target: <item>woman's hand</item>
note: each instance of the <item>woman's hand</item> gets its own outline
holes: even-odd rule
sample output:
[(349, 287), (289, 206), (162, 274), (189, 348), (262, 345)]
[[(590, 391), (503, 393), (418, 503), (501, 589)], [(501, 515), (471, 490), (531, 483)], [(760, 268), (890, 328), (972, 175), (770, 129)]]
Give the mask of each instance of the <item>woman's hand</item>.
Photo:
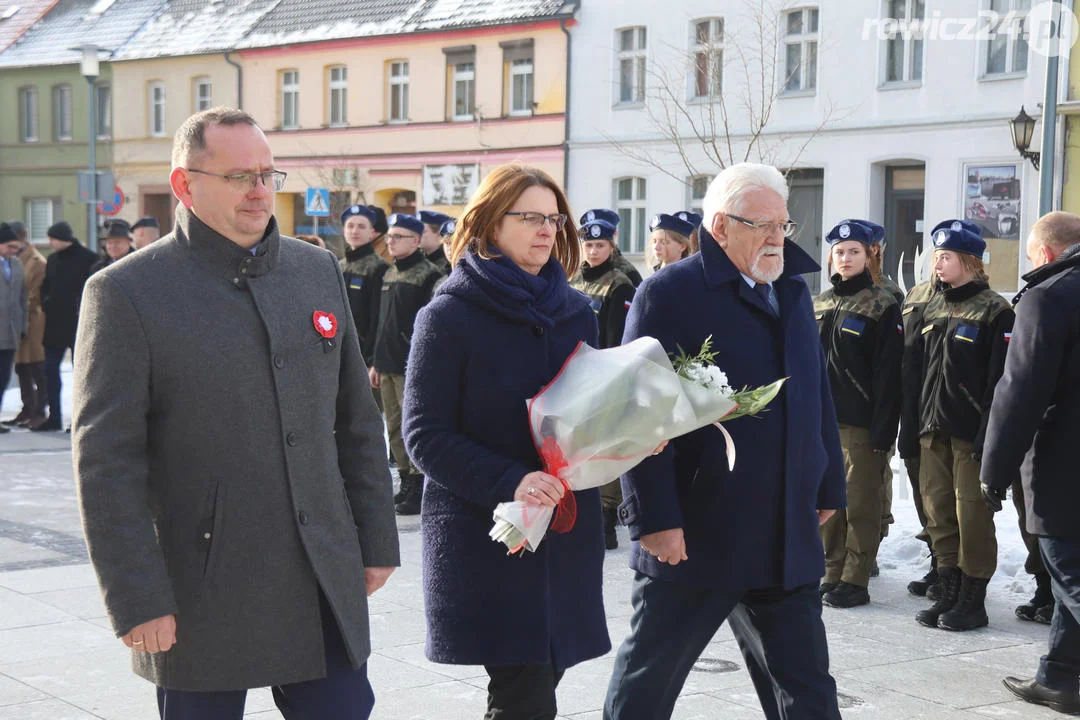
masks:
[(668, 440), (664, 440), (653, 452), (651, 455), (654, 456), (658, 455), (664, 451), (667, 446), (669, 442)]
[(535, 471), (524, 476), (514, 494), (514, 500), (530, 504), (554, 507), (558, 504), (565, 492), (562, 481), (555, 477), (541, 471)]

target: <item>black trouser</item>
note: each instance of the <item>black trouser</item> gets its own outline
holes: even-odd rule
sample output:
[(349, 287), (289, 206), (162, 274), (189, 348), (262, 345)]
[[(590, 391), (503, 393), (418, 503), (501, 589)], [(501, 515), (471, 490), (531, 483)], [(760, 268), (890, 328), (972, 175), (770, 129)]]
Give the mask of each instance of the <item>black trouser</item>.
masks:
[(1022, 540), (1028, 552), (1024, 567), (1025, 571), (1032, 576), (1047, 575), (1047, 571), (1043, 562), (1039, 544), (1039, 538), (1028, 533), (1026, 526), (1026, 506), (1022, 481), (1018, 478), (1012, 485), (1012, 499), (1018, 515), (1018, 522)]
[(61, 398), (61, 365), (63, 358), (69, 347), (45, 347), (46, 356), (45, 365), (49, 411), (49, 419), (62, 425)]
[(555, 690), (563, 674), (563, 670), (556, 670), (552, 665), (524, 665), (484, 666), (489, 676), (488, 693), (488, 708), (483, 720), (553, 720), (557, 713)]
[(26, 418), (34, 418), (43, 416), (47, 401), (44, 362), (35, 362), (33, 363), (16, 363), (14, 368), (19, 380), (23, 407), (22, 410)]

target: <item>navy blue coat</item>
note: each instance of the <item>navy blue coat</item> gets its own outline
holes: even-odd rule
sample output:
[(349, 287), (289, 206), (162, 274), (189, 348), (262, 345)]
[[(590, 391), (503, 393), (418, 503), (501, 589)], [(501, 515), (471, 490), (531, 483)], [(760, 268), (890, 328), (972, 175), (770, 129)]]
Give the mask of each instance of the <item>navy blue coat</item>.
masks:
[(423, 582), (428, 630), (426, 653), (430, 660), (443, 663), (501, 665), (550, 663), (561, 669), (606, 653), (610, 648), (602, 599), (603, 533), (598, 490), (577, 492), (578, 515), (575, 527), (567, 534), (548, 533), (536, 552), (508, 557), (506, 547), (488, 537), (496, 504), (510, 501), (523, 476), (542, 467), (529, 430), (526, 401), (553, 379), (580, 340), (595, 346), (598, 339), (597, 322), (585, 296), (569, 287), (562, 269), (553, 259), (543, 272), (556, 287), (545, 315), (515, 287), (507, 287), (488, 273), (494, 261), (469, 257), (459, 263), (431, 302), (418, 314), (406, 375), (402, 428), (408, 453), (427, 478), (422, 505)]
[(985, 438), (980, 480), (997, 489), (1008, 489), (1019, 471), (1024, 486), (1027, 531), (1035, 535), (1077, 538), (1080, 534), (1076, 508), (1080, 505), (1080, 489), (1076, 469), (1076, 444), (1080, 431), (1080, 294), (1080, 246), (1074, 246), (1059, 259), (1024, 276), (1027, 284), (1016, 307), (1016, 317), (1003, 374), (995, 389)]
[(674, 440), (660, 456), (650, 457), (623, 478), (624, 503), (619, 512), (635, 540), (644, 534), (681, 527), (685, 534), (688, 560), (674, 566), (662, 564), (635, 542), (630, 555), (630, 567), (653, 578), (728, 589), (790, 588), (819, 581), (825, 571), (816, 510), (846, 507), (845, 473), (835, 413), (809, 291), (800, 274), (819, 270), (818, 264), (792, 242), (786, 243), (784, 274), (774, 285), (781, 312), (777, 319), (709, 234), (701, 232), (701, 253), (678, 262), (647, 279), (638, 289), (627, 321), (624, 343), (642, 336), (656, 337), (671, 354), (680, 347), (695, 354), (708, 335), (713, 337), (717, 366), (726, 373), (731, 387), (764, 385), (784, 376), (791, 378), (764, 414), (725, 423), (737, 446), (735, 470), (729, 472), (723, 435), (712, 425)]

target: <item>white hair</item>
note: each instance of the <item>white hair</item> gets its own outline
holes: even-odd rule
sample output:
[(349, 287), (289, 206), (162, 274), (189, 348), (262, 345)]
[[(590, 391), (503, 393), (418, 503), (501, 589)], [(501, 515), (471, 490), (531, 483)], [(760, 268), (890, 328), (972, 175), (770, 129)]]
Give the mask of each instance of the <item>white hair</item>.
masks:
[(775, 191), (787, 203), (789, 193), (787, 183), (778, 169), (769, 165), (753, 163), (739, 163), (726, 168), (711, 181), (703, 201), (703, 227), (711, 232), (716, 213), (731, 213), (740, 214), (744, 196), (747, 192), (757, 189), (765, 189)]

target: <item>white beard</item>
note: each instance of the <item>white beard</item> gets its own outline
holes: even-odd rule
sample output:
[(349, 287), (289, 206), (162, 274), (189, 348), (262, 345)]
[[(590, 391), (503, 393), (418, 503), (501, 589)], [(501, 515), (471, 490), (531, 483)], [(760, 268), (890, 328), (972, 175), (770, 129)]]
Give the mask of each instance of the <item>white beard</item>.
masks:
[[(750, 276), (758, 282), (763, 283), (772, 283), (779, 279), (783, 272), (783, 252), (782, 248), (764, 247), (756, 255), (750, 267)], [(774, 256), (779, 259), (779, 265), (773, 270), (766, 271), (761, 266), (760, 262), (763, 257)]]

